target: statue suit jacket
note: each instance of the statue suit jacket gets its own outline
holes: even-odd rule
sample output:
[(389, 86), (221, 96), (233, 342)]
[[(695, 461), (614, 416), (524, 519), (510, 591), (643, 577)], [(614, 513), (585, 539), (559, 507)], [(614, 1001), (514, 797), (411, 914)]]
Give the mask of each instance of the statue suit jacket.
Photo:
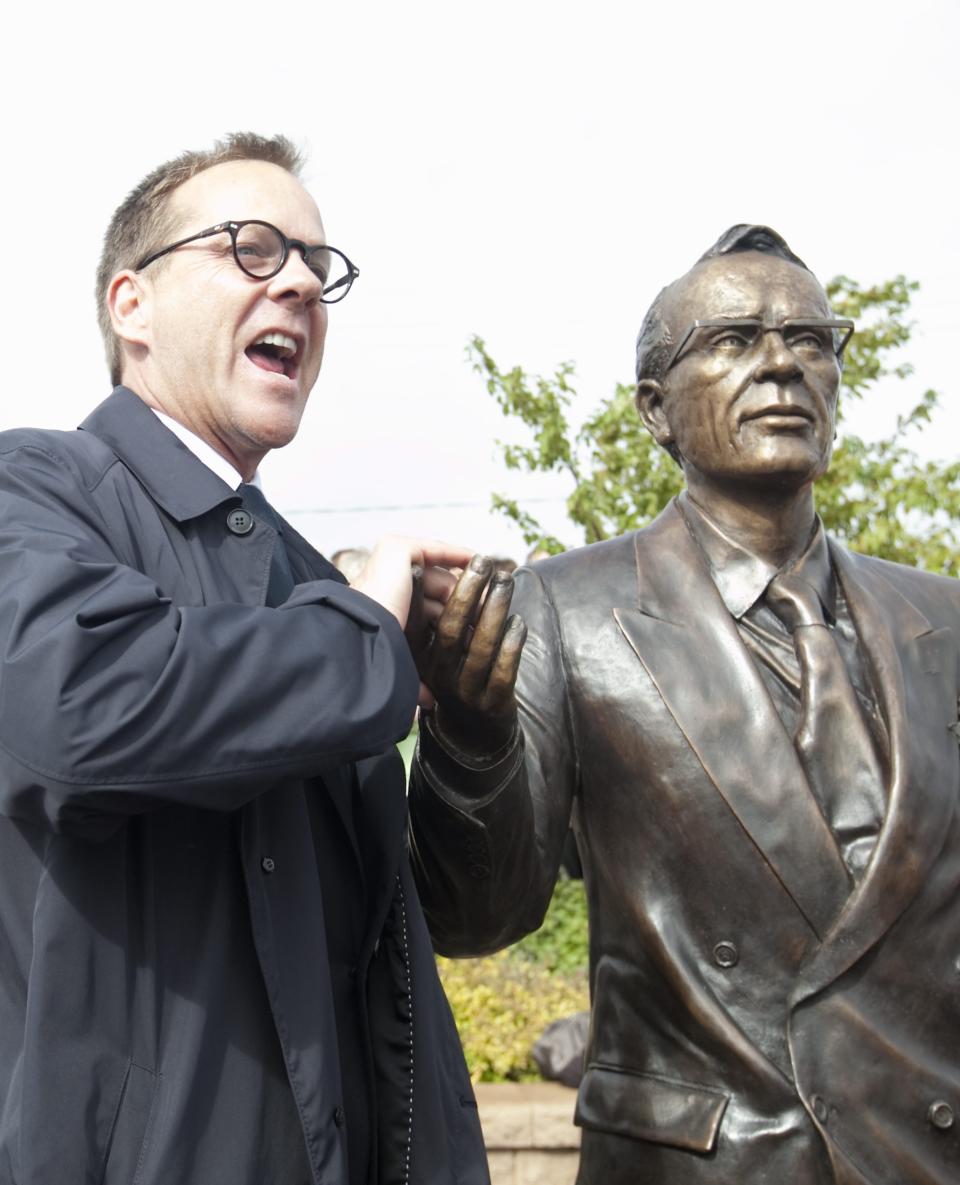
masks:
[(440, 749), (428, 726), (422, 734), (411, 805), (416, 874), (435, 943), (449, 954), (479, 953), (509, 943), (538, 925), (549, 899), (571, 814), (583, 860), (590, 917), (592, 1024), (575, 1119), (583, 1128), (580, 1185), (685, 1185), (775, 1182), (779, 1185), (947, 1185), (960, 1180), (960, 795), (957, 729), (960, 583), (848, 552), (831, 540), (830, 549), (876, 688), (890, 740), (886, 818), (869, 869), (852, 892), (834, 841), (815, 804), (786, 731), (680, 514), (673, 504), (645, 530), (547, 560), (519, 574), (515, 606), (530, 627), (518, 684), (519, 739), (493, 767), (467, 768)]

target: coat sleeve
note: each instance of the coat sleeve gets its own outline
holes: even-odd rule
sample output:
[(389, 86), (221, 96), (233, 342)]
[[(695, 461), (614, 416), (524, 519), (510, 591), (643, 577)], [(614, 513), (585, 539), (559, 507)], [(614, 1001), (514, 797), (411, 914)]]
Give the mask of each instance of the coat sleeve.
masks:
[(578, 778), (561, 638), (554, 606), (537, 573), (523, 568), (517, 574), (513, 609), (525, 619), (528, 631), (517, 682), (518, 731), (511, 749), (494, 764), (478, 762), (470, 768), (442, 748), (427, 719), (423, 725), (411, 776), (410, 809), (411, 852), (421, 899), (436, 949), (448, 956), (485, 954), (515, 941), (541, 925), (558, 872)]
[(0, 813), (59, 831), (95, 836), (109, 834), (124, 816), (172, 803), (229, 811), (285, 779), (320, 774), (324, 768), (380, 751), (406, 734), (415, 708), (418, 679), (399, 624), (375, 602), (328, 579), (300, 585), (279, 609), (230, 604), (178, 608), (150, 578), (119, 561), (93, 496), (68, 460), (36, 446), (0, 455)]

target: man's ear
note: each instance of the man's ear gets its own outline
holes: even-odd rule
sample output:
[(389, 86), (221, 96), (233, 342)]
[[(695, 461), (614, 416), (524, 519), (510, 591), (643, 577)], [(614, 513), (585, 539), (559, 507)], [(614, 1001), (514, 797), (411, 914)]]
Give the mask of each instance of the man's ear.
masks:
[(657, 381), (652, 379), (643, 379), (637, 385), (635, 395), (635, 404), (641, 420), (654, 439), (660, 446), (665, 448), (673, 442), (673, 433), (666, 415), (663, 386)]
[(106, 302), (114, 332), (121, 341), (130, 345), (147, 346), (149, 337), (150, 302), (148, 289), (138, 274), (128, 269), (117, 273), (112, 279), (106, 292)]

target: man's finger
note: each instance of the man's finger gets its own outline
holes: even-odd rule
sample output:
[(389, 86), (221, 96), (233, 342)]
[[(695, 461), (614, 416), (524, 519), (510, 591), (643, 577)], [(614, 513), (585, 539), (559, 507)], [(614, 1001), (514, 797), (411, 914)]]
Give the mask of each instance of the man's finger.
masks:
[(424, 596), (424, 571), (418, 564), (411, 569), (411, 593), (410, 606), (404, 632), (417, 668), (421, 672), (425, 669), (428, 649), (431, 638), (432, 620)]
[(422, 563), (424, 567), (437, 566), (444, 568), (465, 568), (476, 554), (475, 550), (433, 539), (409, 538), (405, 541), (410, 545), (415, 554), (411, 555), (412, 562)]
[(435, 627), (440, 618), (445, 607), (442, 602), (430, 599), (425, 599), (423, 603), (423, 611), (431, 627)]
[(435, 566), (431, 566), (424, 569), (423, 590), (426, 598), (438, 601), (442, 604), (446, 602), (456, 585), (458, 576), (446, 569)]

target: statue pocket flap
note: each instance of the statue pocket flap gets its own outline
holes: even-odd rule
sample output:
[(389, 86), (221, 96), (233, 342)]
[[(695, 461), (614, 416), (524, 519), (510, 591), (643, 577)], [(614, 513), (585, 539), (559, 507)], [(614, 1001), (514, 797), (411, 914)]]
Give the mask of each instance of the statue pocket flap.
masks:
[(713, 1149), (729, 1096), (717, 1090), (637, 1072), (620, 1067), (592, 1064), (588, 1066), (579, 1089), (574, 1123), (584, 1128), (658, 1143), (705, 1154)]

